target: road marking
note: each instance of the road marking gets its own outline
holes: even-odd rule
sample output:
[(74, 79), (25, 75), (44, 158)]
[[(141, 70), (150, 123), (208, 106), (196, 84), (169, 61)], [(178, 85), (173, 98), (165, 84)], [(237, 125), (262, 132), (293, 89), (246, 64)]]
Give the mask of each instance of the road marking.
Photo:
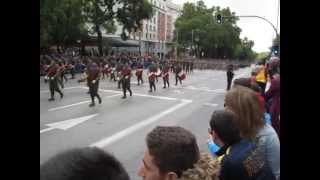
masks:
[(159, 120), (163, 117), (183, 107), (192, 102), (191, 100), (182, 100), (182, 102), (160, 113), (147, 119), (140, 122), (132, 126), (110, 136), (106, 138), (100, 140), (90, 145), (90, 147), (97, 147), (101, 148), (111, 144), (133, 133), (145, 127), (150, 124), (155, 122)]
[[(79, 105), (89, 103), (92, 101), (90, 100), (86, 100), (88, 101), (83, 101), (81, 102), (68, 105), (57, 107), (49, 109), (48, 111), (53, 111), (62, 109), (70, 107)], [(102, 98), (106, 99), (104, 98), (111, 98), (116, 96), (120, 96), (120, 94), (115, 94), (117, 95), (114, 95), (102, 97)]]
[[(149, 95), (145, 94), (135, 93), (133, 91), (133, 96), (137, 96), (146, 97), (158, 99), (165, 100), (180, 100), (176, 98), (175, 98), (160, 96)], [(120, 91), (110, 90), (103, 89), (99, 89), (99, 91), (105, 92), (116, 93), (122, 94), (124, 92)], [(89, 88), (86, 87), (81, 87), (87, 89)]]
[(215, 107), (219, 105), (217, 104), (210, 103), (206, 103), (203, 105), (208, 106)]
[(45, 125), (50, 127), (42, 130), (40, 130), (40, 134), (46, 132), (50, 131), (54, 129), (66, 130), (73, 127), (90, 119), (98, 115), (99, 114), (94, 114), (86, 116), (71, 119), (58, 122), (54, 123), (47, 124)]
[[(82, 88), (82, 86), (76, 86), (72, 87), (67, 87), (61, 90), (67, 90), (71, 89)], [(40, 93), (51, 92), (48, 90), (40, 90)]]

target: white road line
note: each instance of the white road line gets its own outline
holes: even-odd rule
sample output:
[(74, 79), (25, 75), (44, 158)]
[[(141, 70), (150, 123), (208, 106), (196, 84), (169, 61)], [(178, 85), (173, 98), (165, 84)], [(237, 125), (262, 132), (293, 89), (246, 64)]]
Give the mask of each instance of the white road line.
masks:
[[(67, 90), (71, 89), (82, 88), (82, 86), (76, 86), (72, 87), (68, 87), (61, 90)], [(49, 90), (40, 90), (40, 94), (41, 93), (49, 92)]]
[(45, 132), (50, 131), (56, 128), (53, 127), (50, 127), (42, 130), (40, 130), (40, 134)]
[[(53, 111), (62, 109), (70, 107), (79, 105), (89, 103), (92, 101), (90, 100), (86, 100), (88, 101), (83, 101), (81, 102), (68, 105), (57, 107), (49, 109), (48, 111)], [(111, 98), (116, 96), (120, 96), (120, 94), (115, 94), (117, 95), (106, 96), (102, 98)]]
[[(160, 96), (149, 95), (145, 94), (135, 93), (133, 91), (133, 96), (137, 96), (146, 97), (158, 99), (165, 100), (180, 100), (176, 98), (175, 98)], [(103, 89), (99, 89), (99, 91), (105, 92), (116, 93), (122, 94), (124, 92), (120, 91), (110, 90)], [(87, 87), (83, 87), (83, 88), (88, 89)]]
[(92, 147), (97, 147), (101, 148), (111, 144), (133, 133), (145, 127), (150, 124), (155, 122), (159, 120), (163, 117), (175, 111), (192, 102), (191, 100), (185, 100), (180, 103), (158, 114), (140, 122), (132, 126), (110, 136), (94, 143), (89, 146)]
[(214, 107), (218, 106), (218, 104), (208, 103), (203, 104), (206, 106), (210, 106)]

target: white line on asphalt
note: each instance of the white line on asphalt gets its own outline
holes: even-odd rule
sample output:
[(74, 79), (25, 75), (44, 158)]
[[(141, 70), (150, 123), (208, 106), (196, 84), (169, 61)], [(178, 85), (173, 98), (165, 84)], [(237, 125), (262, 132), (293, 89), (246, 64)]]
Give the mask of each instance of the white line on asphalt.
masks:
[(50, 131), (56, 128), (53, 127), (50, 127), (42, 130), (40, 130), (40, 134), (45, 132)]
[(203, 104), (206, 106), (210, 106), (214, 107), (218, 106), (218, 104), (208, 103)]
[[(61, 90), (67, 90), (71, 89), (82, 88), (82, 86), (76, 86), (72, 87), (67, 87)], [(40, 90), (40, 94), (41, 93), (49, 92), (49, 90)]]
[[(133, 96), (149, 97), (152, 98), (164, 100), (178, 100), (180, 99), (167, 97), (161, 96), (156, 96), (144, 94), (136, 93), (133, 92)], [(98, 90), (104, 92), (117, 93), (122, 94), (122, 91), (108, 90), (104, 89), (100, 89)], [(83, 87), (83, 88), (88, 89), (87, 87)]]
[(160, 113), (147, 119), (140, 122), (132, 126), (121, 131), (101, 140), (90, 145), (90, 147), (97, 147), (101, 148), (111, 144), (112, 143), (117, 141), (137, 131), (145, 127), (150, 124), (155, 122), (159, 120), (166, 115), (171, 113), (184, 106), (192, 102), (191, 100), (182, 100), (182, 102)]
[[(88, 101), (83, 101), (81, 102), (68, 105), (57, 107), (49, 109), (48, 111), (53, 111), (62, 109), (70, 107), (79, 105), (84, 104), (91, 102), (91, 100), (86, 100)], [(120, 94), (115, 94), (117, 95), (106, 96), (102, 98), (111, 98), (116, 96), (120, 96)]]

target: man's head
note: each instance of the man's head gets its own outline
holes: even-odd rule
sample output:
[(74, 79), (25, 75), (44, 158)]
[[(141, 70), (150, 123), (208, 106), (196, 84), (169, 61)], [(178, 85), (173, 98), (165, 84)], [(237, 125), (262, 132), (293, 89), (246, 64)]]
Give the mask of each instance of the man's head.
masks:
[(210, 120), (210, 128), (209, 132), (212, 136), (213, 137), (213, 141), (220, 146), (220, 147), (233, 145), (241, 140), (240, 134), (240, 130), (236, 123), (236, 116), (232, 111), (228, 110), (218, 110), (213, 113)]
[(40, 166), (40, 180), (98, 180), (104, 179), (113, 180), (129, 180), (129, 177), (126, 171), (121, 164), (116, 158), (100, 149), (96, 148), (82, 148), (69, 150), (61, 153), (55, 156)]
[(145, 151), (142, 164), (139, 170), (138, 175), (142, 177), (146, 180), (171, 180), (179, 178), (181, 176), (182, 172), (190, 168), (193, 168), (193, 165), (198, 161), (200, 156), (198, 147), (195, 136), (187, 130), (181, 127), (171, 126), (173, 127), (165, 127), (159, 126), (154, 129), (147, 135), (146, 140), (147, 147)]

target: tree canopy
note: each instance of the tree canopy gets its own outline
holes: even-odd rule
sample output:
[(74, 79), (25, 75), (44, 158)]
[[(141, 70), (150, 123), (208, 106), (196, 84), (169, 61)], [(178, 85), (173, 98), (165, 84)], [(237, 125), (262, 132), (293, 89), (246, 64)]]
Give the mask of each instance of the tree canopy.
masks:
[[(241, 40), (240, 35), (241, 29), (236, 24), (238, 19), (232, 11), (228, 8), (221, 9), (219, 6), (215, 7), (207, 8), (202, 0), (195, 3), (185, 3), (183, 7), (182, 14), (177, 20), (175, 24), (176, 29), (175, 36), (176, 41), (178, 38), (178, 43), (184, 48), (191, 48), (196, 56), (199, 56), (202, 51), (206, 57), (219, 58), (230, 58), (249, 59), (253, 59), (254, 52), (252, 51), (253, 41), (249, 41), (248, 39)], [(224, 17), (229, 17), (223, 19), (221, 24), (216, 23), (216, 14), (220, 14)]]

